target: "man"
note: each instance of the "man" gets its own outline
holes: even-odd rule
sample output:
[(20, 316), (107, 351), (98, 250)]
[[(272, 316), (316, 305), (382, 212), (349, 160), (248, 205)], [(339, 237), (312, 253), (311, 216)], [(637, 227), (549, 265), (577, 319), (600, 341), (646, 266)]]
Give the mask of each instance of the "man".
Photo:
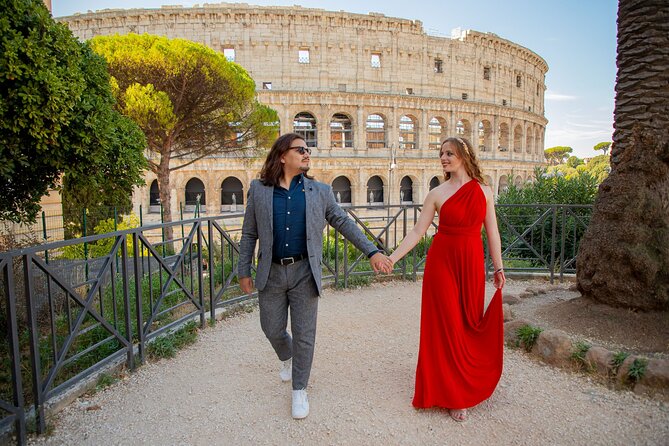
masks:
[[(240, 245), (238, 272), (241, 290), (246, 293), (252, 293), (251, 263), (257, 240), (259, 240), (258, 261), (256, 275), (261, 327), (284, 366), (279, 374), (283, 382), (292, 381), (292, 416), (296, 419), (303, 419), (310, 413), (306, 390), (313, 358), (317, 316), (318, 297), (321, 293), (323, 231), (327, 221), (370, 258), (370, 263), (376, 273), (390, 260), (376, 248), (337, 204), (330, 186), (316, 181), (306, 174), (310, 167), (310, 151), (301, 135), (290, 133), (279, 137), (273, 145), (261, 170), (260, 180), (253, 180), (249, 189)], [(286, 330), (289, 309), (290, 313), (292, 338)]]

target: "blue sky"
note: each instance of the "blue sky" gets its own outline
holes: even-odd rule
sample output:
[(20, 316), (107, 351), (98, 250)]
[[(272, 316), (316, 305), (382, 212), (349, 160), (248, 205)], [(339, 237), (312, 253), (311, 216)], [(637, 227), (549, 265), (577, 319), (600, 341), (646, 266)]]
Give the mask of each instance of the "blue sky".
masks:
[[(536, 52), (548, 62), (546, 102), (546, 117), (549, 121), (546, 131), (545, 148), (559, 145), (571, 146), (578, 157), (588, 157), (597, 154), (591, 148), (598, 142), (611, 140), (613, 129), (614, 87), (616, 71), (616, 26), (617, 0), (508, 0), (504, 2), (497, 0), (430, 0), (402, 1), (319, 0), (253, 1), (249, 0), (245, 3), (260, 5), (293, 5), (337, 11), (341, 10), (358, 13), (379, 12), (387, 16), (421, 20), (427, 33), (448, 36), (453, 28), (471, 29), (483, 32), (492, 32)], [(189, 6), (204, 2), (169, 0), (52, 0), (54, 17), (108, 8), (151, 8), (166, 4), (178, 4)]]

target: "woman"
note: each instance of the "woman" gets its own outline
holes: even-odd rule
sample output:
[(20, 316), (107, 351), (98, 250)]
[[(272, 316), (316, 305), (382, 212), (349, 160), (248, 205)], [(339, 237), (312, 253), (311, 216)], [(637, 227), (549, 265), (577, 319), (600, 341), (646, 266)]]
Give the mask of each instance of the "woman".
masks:
[[(436, 211), (439, 216), (439, 226), (428, 253), (423, 280), (420, 341), (413, 406), (417, 408), (441, 407), (449, 409), (450, 416), (457, 421), (466, 421), (468, 409), (488, 398), (494, 391), (502, 372), (503, 336), (502, 291), (505, 281), (502, 263), (500, 238), (495, 214), (493, 194), (490, 188), (484, 184), (481, 171), (469, 142), (461, 138), (448, 138), (441, 144), (440, 157), (446, 181), (428, 193), (416, 225), (390, 257), (393, 265), (411, 250), (426, 232), (433, 220)], [(494, 284), (496, 291), (488, 308), (484, 310), (485, 290), (484, 253), (481, 235), (482, 223), (485, 228), (494, 268)]]

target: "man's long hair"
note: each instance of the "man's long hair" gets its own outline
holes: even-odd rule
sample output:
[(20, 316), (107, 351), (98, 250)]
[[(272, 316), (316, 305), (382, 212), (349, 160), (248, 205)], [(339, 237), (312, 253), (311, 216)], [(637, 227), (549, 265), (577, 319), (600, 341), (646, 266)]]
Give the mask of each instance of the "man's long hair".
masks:
[[(276, 186), (280, 184), (280, 180), (283, 175), (283, 166), (281, 162), (281, 158), (286, 151), (290, 150), (292, 144), (296, 139), (304, 140), (304, 137), (295, 133), (288, 133), (279, 137), (273, 144), (268, 154), (264, 164), (260, 172), (260, 181), (267, 186)], [(307, 178), (311, 179), (314, 177), (307, 175), (306, 171), (302, 174)]]
[[(439, 153), (440, 159), (443, 152), (444, 143), (450, 143), (455, 147), (455, 151), (458, 157), (462, 159), (466, 173), (472, 178), (477, 180), (480, 184), (487, 184), (483, 176), (472, 146), (470, 142), (466, 138), (454, 137), (449, 137), (442, 142)], [(445, 180), (450, 180), (450, 173), (445, 173)]]

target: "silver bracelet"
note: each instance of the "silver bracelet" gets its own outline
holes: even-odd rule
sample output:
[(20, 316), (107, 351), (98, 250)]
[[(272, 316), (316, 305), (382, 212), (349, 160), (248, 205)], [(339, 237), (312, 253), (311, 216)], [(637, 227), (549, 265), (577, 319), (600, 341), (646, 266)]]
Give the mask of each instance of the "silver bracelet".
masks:
[(495, 269), (494, 274), (500, 273), (498, 272), (502, 272), (504, 271), (503, 268), (500, 268), (496, 270)]

